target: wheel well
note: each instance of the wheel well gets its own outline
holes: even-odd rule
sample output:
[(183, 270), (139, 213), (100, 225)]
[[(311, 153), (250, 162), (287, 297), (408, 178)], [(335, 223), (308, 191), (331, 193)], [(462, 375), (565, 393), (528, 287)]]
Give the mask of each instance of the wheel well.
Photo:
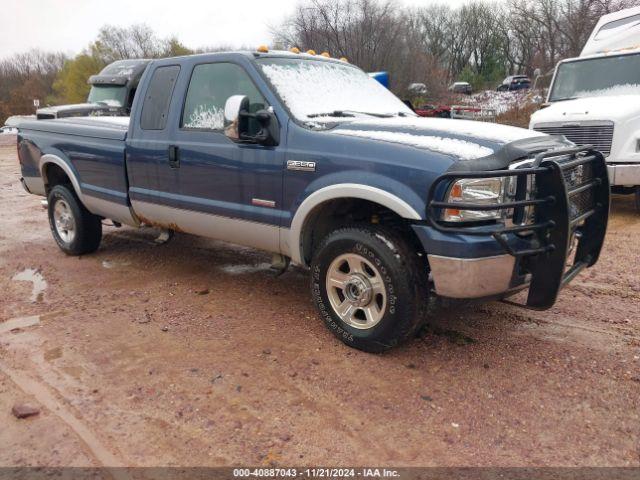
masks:
[(404, 238), (410, 242), (417, 252), (424, 253), (421, 243), (410, 225), (410, 221), (402, 217), (390, 209), (372, 201), (354, 198), (339, 198), (324, 202), (313, 209), (305, 220), (300, 240), (300, 244), (302, 251), (302, 258), (306, 265), (310, 264), (313, 253), (323, 239), (331, 232), (339, 228), (356, 224), (379, 224), (400, 232)]
[(60, 166), (53, 163), (48, 163), (44, 166), (43, 175), (46, 192), (48, 193), (54, 186), (59, 185), (69, 185), (73, 191), (72, 183), (69, 177), (66, 173)]

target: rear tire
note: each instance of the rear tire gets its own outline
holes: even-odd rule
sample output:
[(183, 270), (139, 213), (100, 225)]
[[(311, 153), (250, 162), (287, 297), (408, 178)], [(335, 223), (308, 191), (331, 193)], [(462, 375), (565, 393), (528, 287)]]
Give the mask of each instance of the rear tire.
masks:
[(69, 255), (80, 255), (94, 252), (98, 249), (102, 235), (101, 219), (87, 210), (77, 197), (74, 191), (65, 185), (56, 185), (50, 191), (48, 197), (48, 212), (49, 222), (53, 237), (61, 250)]
[(424, 318), (428, 298), (426, 261), (402, 237), (386, 229), (365, 226), (343, 228), (333, 232), (324, 239), (314, 255), (311, 266), (312, 274), (311, 288), (314, 302), (327, 326), (335, 336), (347, 345), (368, 352), (381, 352), (399, 345), (415, 335)]

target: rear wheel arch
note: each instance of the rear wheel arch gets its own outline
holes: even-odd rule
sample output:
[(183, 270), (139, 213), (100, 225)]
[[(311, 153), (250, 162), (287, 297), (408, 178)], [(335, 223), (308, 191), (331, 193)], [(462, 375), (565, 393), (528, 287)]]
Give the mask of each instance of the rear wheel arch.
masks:
[(45, 185), (45, 189), (47, 193), (55, 186), (61, 184), (68, 185), (74, 190), (80, 201), (83, 201), (83, 197), (77, 177), (67, 162), (55, 155), (50, 154), (46, 154), (41, 157), (39, 167)]

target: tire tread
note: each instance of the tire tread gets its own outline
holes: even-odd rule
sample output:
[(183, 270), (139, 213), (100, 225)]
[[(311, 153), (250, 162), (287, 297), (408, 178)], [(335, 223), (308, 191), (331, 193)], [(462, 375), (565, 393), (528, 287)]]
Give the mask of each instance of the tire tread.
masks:
[[(409, 284), (412, 288), (411, 296), (414, 307), (412, 318), (410, 322), (401, 322), (401, 328), (392, 329), (393, 334), (383, 340), (379, 339), (374, 342), (361, 342), (357, 345), (348, 345), (373, 353), (380, 353), (403, 343), (413, 337), (424, 321), (428, 303), (428, 290), (426, 268), (426, 261), (422, 261), (415, 249), (403, 238), (399, 232), (387, 227), (378, 225), (374, 226), (356, 224), (342, 227), (333, 231), (324, 238), (315, 252), (311, 267), (318, 262), (317, 256), (337, 238), (343, 236), (362, 236), (372, 243), (377, 244), (382, 248), (387, 248), (396, 258), (405, 275), (409, 277)], [(344, 342), (344, 339), (334, 331), (335, 335)]]

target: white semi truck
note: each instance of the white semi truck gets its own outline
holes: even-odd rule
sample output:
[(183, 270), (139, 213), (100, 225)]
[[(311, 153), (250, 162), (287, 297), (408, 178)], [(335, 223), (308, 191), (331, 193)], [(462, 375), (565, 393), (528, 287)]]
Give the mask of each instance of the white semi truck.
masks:
[(564, 135), (568, 139), (579, 145), (593, 144), (605, 157), (613, 193), (635, 193), (636, 206), (640, 212), (640, 7), (635, 7), (603, 16), (598, 22), (579, 57), (562, 60), (557, 66), (547, 97), (547, 107), (535, 112), (531, 117), (530, 128), (541, 132)]

